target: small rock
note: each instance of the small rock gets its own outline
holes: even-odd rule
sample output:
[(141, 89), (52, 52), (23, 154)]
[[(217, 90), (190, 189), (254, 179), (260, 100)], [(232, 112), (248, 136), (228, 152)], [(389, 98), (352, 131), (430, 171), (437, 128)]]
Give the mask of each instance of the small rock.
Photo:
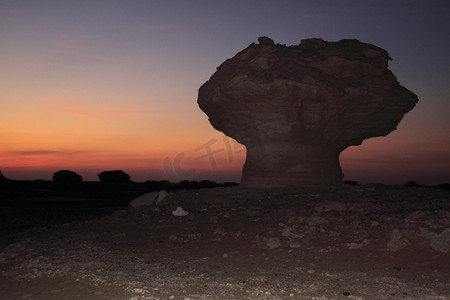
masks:
[(173, 215), (176, 216), (182, 217), (184, 216), (188, 216), (186, 215), (190, 214), (181, 207), (177, 207), (176, 210), (172, 211)]
[(432, 238), (430, 242), (430, 245), (434, 250), (445, 253), (450, 251), (450, 227), (445, 229), (444, 229), (441, 233)]
[(380, 223), (379, 222), (375, 221), (374, 220), (371, 224), (372, 229), (374, 227), (376, 227), (380, 225)]
[(309, 226), (321, 225), (325, 225), (328, 224), (328, 220), (318, 216), (314, 216), (307, 219), (307, 222)]
[(397, 238), (393, 238), (395, 239), (391, 239), (387, 244), (388, 249), (391, 251), (397, 251), (404, 248), (408, 243), (404, 240)]
[(270, 237), (266, 244), (266, 246), (270, 248), (270, 249), (274, 249), (279, 247), (281, 246), (281, 242), (279, 238), (276, 238), (272, 237), (271, 239)]
[(352, 250), (355, 249), (359, 249), (365, 246), (370, 244), (370, 240), (368, 239), (364, 239), (362, 242), (358, 243), (354, 242), (350, 243), (345, 243), (348, 249)]
[(402, 240), (402, 235), (399, 229), (395, 229), (390, 232), (390, 239), (388, 243), (387, 244), (387, 248), (391, 251), (397, 251), (405, 247), (408, 243), (409, 242), (403, 239)]
[(299, 242), (293, 242), (291, 243), (290, 244), (290, 248), (294, 249), (299, 248), (303, 245)]
[(143, 294), (144, 292), (145, 291), (141, 288), (134, 288), (133, 291), (134, 293)]
[(158, 192), (151, 192), (142, 195), (136, 198), (130, 202), (130, 206), (134, 207), (132, 208), (137, 208), (143, 206), (150, 206), (154, 204), (155, 200), (158, 196)]
[(167, 200), (169, 195), (165, 190), (161, 190), (158, 194), (158, 196), (155, 203), (157, 207), (158, 206), (159, 206), (163, 204)]
[(281, 230), (281, 233), (283, 237), (287, 237), (290, 236), (291, 230), (290, 228), (285, 228)]
[(294, 230), (296, 229), (290, 228), (283, 228), (281, 231), (281, 235), (284, 237), (290, 237), (296, 239), (300, 239), (304, 237), (304, 234), (299, 233)]

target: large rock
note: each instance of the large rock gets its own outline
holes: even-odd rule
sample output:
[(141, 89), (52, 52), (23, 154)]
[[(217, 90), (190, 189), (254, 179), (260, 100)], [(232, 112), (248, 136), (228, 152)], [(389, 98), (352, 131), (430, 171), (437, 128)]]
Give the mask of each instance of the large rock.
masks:
[(97, 175), (100, 181), (100, 182), (110, 184), (125, 184), (130, 182), (130, 175), (121, 170), (114, 170), (110, 171), (104, 171)]
[(59, 170), (53, 174), (53, 181), (60, 184), (75, 184), (81, 182), (82, 182), (83, 177), (75, 172), (74, 171), (66, 170)]
[(258, 44), (254, 43), (220, 65), (210, 79), (199, 88), (198, 105), (208, 116), (213, 127), (247, 146), (247, 157), (243, 170), (241, 185), (249, 187), (294, 187), (341, 184), (343, 175), (339, 162), (339, 154), (349, 146), (361, 144), (364, 139), (386, 135), (395, 130), (403, 115), (412, 109), (418, 101), (417, 96), (399, 84), (396, 78), (388, 68), (389, 54), (381, 48), (355, 40), (342, 40), (338, 42), (327, 42), (321, 39), (305, 39), (298, 45), (288, 46), (277, 44), (267, 37), (261, 37)]

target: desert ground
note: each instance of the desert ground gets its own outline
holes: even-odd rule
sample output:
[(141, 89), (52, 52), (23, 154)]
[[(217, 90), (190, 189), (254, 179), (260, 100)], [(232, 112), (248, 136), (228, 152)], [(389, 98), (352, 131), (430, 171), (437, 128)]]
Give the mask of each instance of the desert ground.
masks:
[[(164, 299), (450, 299), (450, 191), (423, 186), (345, 185), (339, 188), (317, 189), (251, 190), (238, 187), (223, 187), (193, 190), (173, 190), (161, 203), (133, 208), (127, 205), (134, 196), (148, 192), (144, 189), (121, 193), (114, 192), (102, 197), (100, 201), (84, 194), (58, 195), (34, 194), (20, 195), (9, 201), (2, 201), (0, 244), (0, 299), (115, 299), (119, 300)], [(178, 216), (176, 208), (181, 208), (184, 214)]]

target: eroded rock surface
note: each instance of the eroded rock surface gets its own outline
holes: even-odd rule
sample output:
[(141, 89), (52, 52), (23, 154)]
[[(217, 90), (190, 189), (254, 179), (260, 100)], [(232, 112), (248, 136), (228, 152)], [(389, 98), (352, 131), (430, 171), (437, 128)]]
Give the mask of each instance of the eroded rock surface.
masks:
[(364, 139), (386, 135), (393, 131), (406, 113), (414, 107), (418, 100), (417, 96), (399, 84), (396, 78), (388, 68), (389, 54), (381, 48), (355, 40), (342, 40), (338, 42), (327, 42), (321, 39), (304, 39), (299, 45), (289, 46), (277, 44), (267, 37), (261, 37), (258, 44), (254, 43), (221, 65), (208, 81), (199, 88), (198, 105), (208, 116), (213, 127), (247, 146), (247, 157), (243, 170), (241, 185), (249, 187), (296, 187), (316, 185), (335, 185), (341, 183), (343, 175), (339, 162), (339, 154), (349, 146), (361, 144)]

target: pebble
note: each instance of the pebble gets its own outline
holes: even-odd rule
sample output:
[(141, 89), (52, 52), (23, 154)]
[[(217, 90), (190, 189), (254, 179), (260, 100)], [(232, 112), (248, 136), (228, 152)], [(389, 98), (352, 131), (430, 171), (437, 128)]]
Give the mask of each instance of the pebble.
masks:
[(358, 243), (354, 242), (350, 243), (345, 243), (348, 249), (352, 250), (355, 249), (359, 249), (365, 246), (370, 244), (370, 240), (368, 239), (364, 239), (362, 242)]
[(303, 245), (299, 242), (293, 242), (291, 243), (290, 244), (290, 248), (296, 249), (294, 248), (299, 248)]
[(388, 243), (387, 244), (387, 248), (391, 251), (398, 251), (408, 245), (408, 243), (406, 240), (402, 239), (402, 235), (399, 229), (395, 229), (390, 232), (390, 239)]
[(141, 288), (134, 288), (133, 291), (134, 293), (138, 293), (141, 294), (145, 291)]
[(272, 237), (271, 239), (270, 237), (266, 244), (266, 246), (270, 248), (270, 249), (274, 249), (279, 247), (281, 246), (281, 242), (279, 238)]
[(175, 209), (177, 210), (173, 210), (172, 213), (175, 216), (183, 217), (188, 215), (190, 213), (186, 211), (181, 207), (179, 206)]
[(323, 218), (319, 216), (315, 216), (307, 219), (307, 222), (309, 226), (321, 225), (325, 225), (328, 224), (328, 220)]

